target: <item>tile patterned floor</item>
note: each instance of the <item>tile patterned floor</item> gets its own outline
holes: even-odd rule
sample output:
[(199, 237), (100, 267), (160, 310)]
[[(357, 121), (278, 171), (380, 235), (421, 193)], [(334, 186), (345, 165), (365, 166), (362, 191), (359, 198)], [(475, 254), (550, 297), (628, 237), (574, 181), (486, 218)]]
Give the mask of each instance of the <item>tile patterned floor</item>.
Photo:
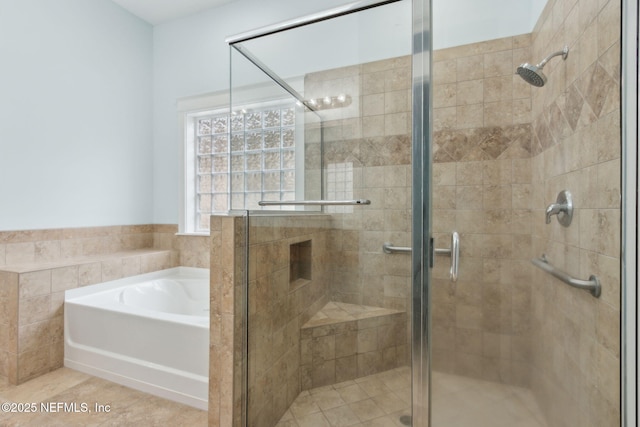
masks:
[[(34, 413), (12, 413), (0, 410), (0, 426), (5, 427), (24, 426), (33, 427), (138, 426), (150, 427), (157, 426), (174, 426), (203, 427), (207, 426), (207, 412), (147, 394), (66, 368), (62, 368), (17, 386), (13, 386), (0, 379), (0, 403), (35, 403), (38, 411)], [(53, 412), (48, 413), (40, 411), (40, 402), (58, 403), (57, 402), (75, 403), (78, 412)], [(95, 412), (95, 403), (110, 406), (110, 412)], [(81, 403), (86, 403), (91, 412), (82, 412)]]
[[(66, 368), (62, 368), (19, 386), (13, 386), (0, 379), (0, 402), (31, 403), (50, 402), (87, 403), (92, 410), (95, 403), (111, 406), (110, 412), (99, 412), (15, 413), (0, 412), (0, 427), (24, 426), (45, 427), (169, 426), (207, 427), (207, 412), (150, 395)], [(302, 392), (279, 422), (276, 427), (337, 427), (348, 426), (371, 427), (403, 427), (399, 417), (410, 413), (410, 368), (403, 367), (355, 380)], [(526, 389), (436, 372), (433, 376), (433, 427), (547, 427), (531, 393)]]
[(514, 386), (454, 375), (434, 372), (432, 382), (432, 421), (434, 427), (548, 427), (533, 395), (528, 389)]
[[(367, 377), (330, 386), (322, 387), (302, 392), (275, 427), (338, 427), (347, 426), (370, 427), (403, 427), (399, 416), (410, 414), (410, 370), (406, 366)], [(547, 427), (530, 392), (526, 389), (441, 373), (433, 373), (433, 427)]]

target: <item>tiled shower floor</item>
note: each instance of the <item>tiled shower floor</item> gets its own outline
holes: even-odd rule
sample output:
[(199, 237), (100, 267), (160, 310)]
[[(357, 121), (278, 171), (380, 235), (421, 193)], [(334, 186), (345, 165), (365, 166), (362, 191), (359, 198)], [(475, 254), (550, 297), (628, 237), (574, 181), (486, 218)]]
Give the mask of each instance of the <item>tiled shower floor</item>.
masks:
[[(0, 412), (0, 426), (157, 426), (207, 426), (206, 412), (140, 392), (66, 368), (62, 368), (18, 386), (12, 386), (0, 380), (0, 403), (8, 402), (33, 403), (45, 402), (108, 403), (112, 404), (110, 413), (81, 413), (77, 412), (39, 413), (14, 413)], [(338, 384), (314, 389), (301, 393), (276, 427), (331, 427), (336, 426), (401, 427), (400, 416), (408, 414), (410, 405), (410, 369), (405, 367)], [(529, 390), (469, 378), (435, 372), (433, 376), (433, 427), (547, 427)]]
[[(377, 427), (402, 427), (400, 416), (410, 414), (410, 368), (404, 367), (330, 386), (322, 387), (302, 392), (282, 418), (276, 427), (333, 427), (344, 426)], [(532, 394), (526, 389), (458, 376), (434, 372), (433, 377), (433, 427), (546, 427)]]

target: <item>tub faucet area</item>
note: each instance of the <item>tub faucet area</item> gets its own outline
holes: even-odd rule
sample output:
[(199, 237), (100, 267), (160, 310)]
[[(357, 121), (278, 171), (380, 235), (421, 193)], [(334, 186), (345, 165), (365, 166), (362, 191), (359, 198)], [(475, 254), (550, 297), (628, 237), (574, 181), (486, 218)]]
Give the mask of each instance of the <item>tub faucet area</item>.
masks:
[(545, 213), (546, 217), (546, 224), (550, 224), (551, 222), (551, 218), (553, 215), (557, 215), (564, 211), (564, 207), (563, 206), (556, 203), (551, 203), (547, 208)]

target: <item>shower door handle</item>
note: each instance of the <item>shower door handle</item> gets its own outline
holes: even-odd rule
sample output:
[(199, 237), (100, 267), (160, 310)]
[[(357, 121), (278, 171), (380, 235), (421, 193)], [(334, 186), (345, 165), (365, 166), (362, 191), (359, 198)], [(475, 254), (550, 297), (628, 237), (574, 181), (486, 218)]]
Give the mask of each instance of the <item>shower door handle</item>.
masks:
[(460, 249), (459, 236), (455, 230), (453, 233), (452, 231), (451, 248), (451, 265), (450, 276), (452, 281), (456, 282), (458, 278), (459, 266)]
[[(433, 242), (433, 238), (430, 239), (430, 244), (431, 252), (429, 255), (428, 263), (430, 268), (433, 268), (434, 262), (434, 255), (449, 255), (451, 259), (450, 277), (453, 282), (456, 282), (458, 278), (460, 250), (459, 235), (456, 231), (453, 231), (451, 237), (451, 245), (449, 249), (438, 248), (434, 248)], [(409, 247), (397, 247), (392, 244), (394, 243), (386, 242), (383, 245), (383, 252), (388, 254), (401, 253), (410, 253), (413, 249)]]
[(451, 237), (451, 245), (449, 249), (443, 249), (435, 248), (435, 255), (450, 255), (451, 259), (450, 278), (453, 282), (456, 282), (458, 278), (459, 266), (460, 249), (460, 245), (459, 234), (455, 231), (453, 231)]

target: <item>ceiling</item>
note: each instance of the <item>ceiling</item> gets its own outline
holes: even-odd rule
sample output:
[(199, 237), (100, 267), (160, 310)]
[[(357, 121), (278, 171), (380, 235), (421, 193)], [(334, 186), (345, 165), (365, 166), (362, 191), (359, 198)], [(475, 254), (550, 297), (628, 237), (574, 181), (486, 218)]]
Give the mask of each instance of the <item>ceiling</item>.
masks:
[(193, 14), (201, 11), (232, 2), (238, 0), (111, 0), (128, 11), (153, 25), (159, 24)]

